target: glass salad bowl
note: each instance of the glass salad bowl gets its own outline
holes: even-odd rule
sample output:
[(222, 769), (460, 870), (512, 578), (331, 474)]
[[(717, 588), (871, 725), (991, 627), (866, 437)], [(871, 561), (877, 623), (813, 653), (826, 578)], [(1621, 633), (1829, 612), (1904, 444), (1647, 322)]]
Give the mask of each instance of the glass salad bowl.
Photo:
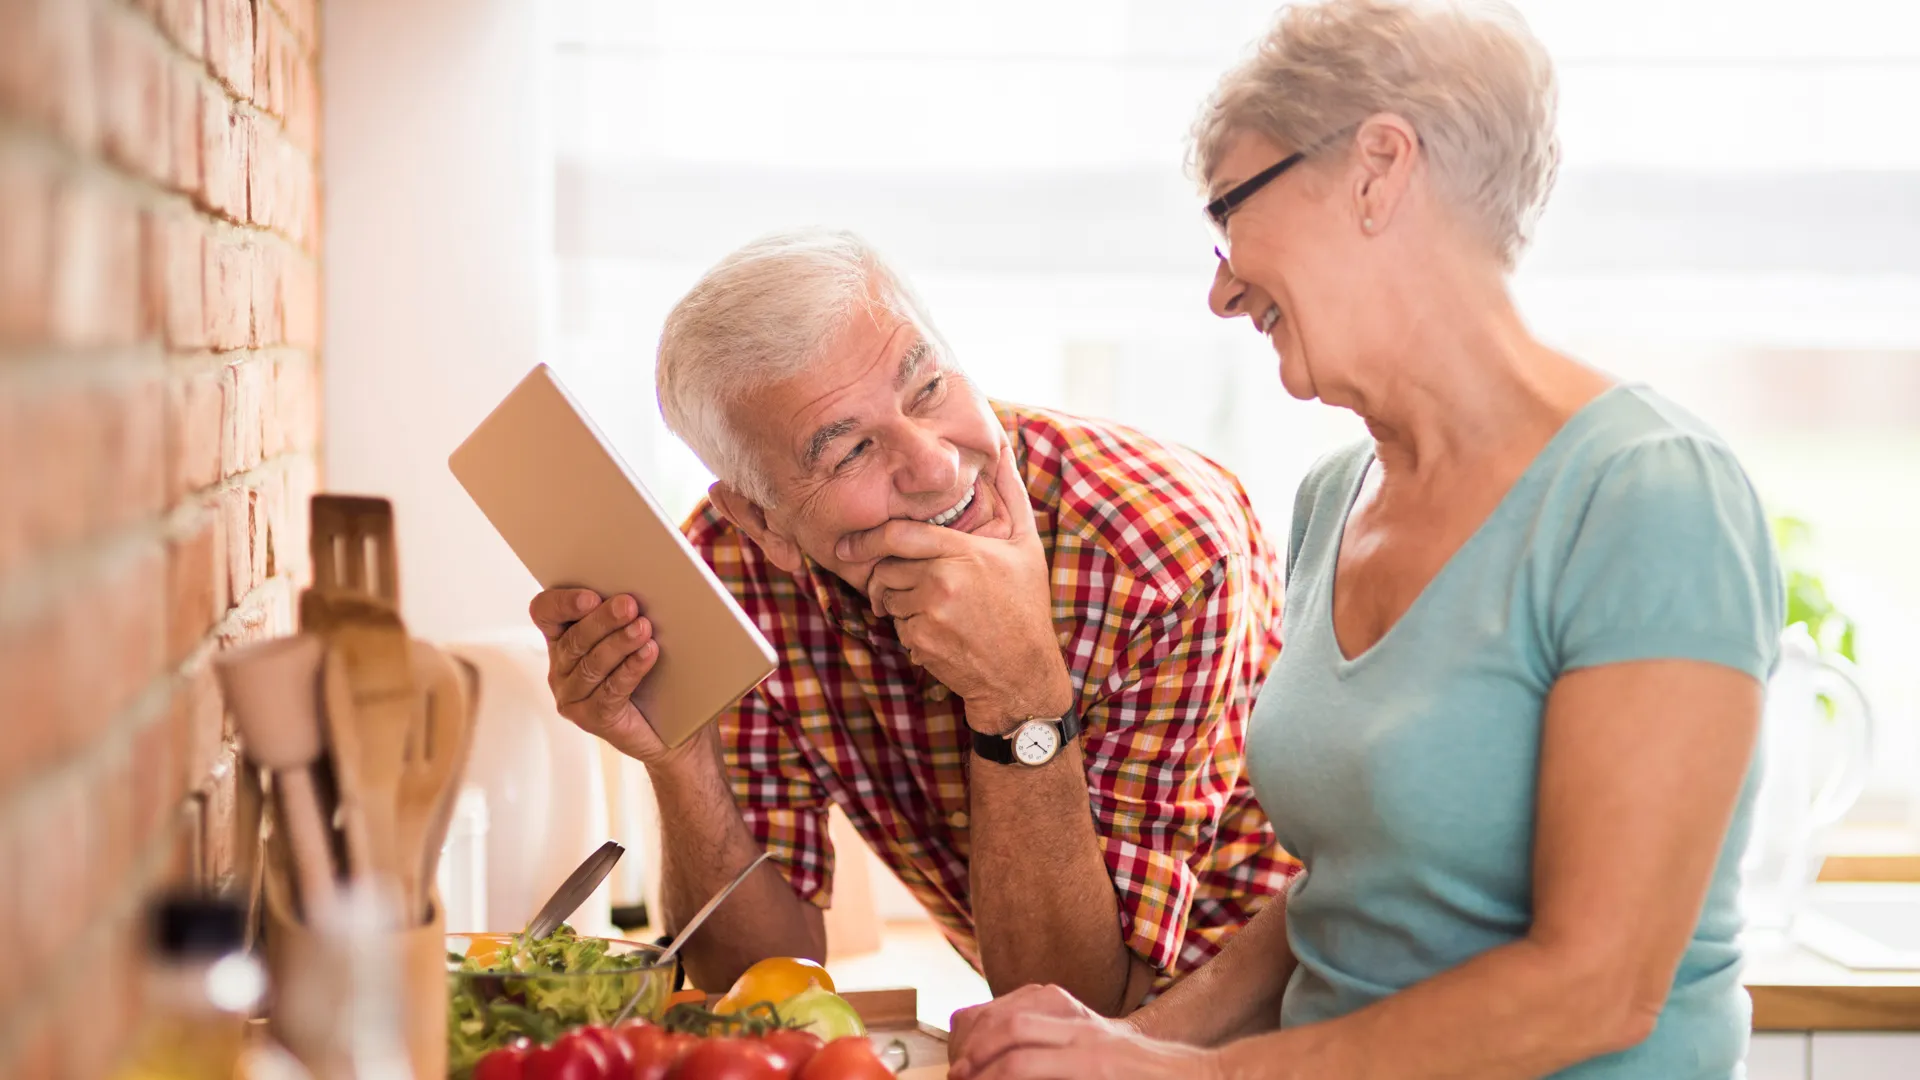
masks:
[(449, 1075), (457, 1078), (469, 1075), (475, 1062), (487, 1052), (522, 1036), (543, 1044), (569, 1029), (589, 1024), (611, 1024), (633, 998), (639, 999), (628, 1015), (656, 1021), (664, 1014), (676, 981), (677, 960), (658, 963), (661, 947), (633, 941), (579, 936), (564, 925), (546, 938), (527, 941), (514, 934), (478, 933), (447, 935)]

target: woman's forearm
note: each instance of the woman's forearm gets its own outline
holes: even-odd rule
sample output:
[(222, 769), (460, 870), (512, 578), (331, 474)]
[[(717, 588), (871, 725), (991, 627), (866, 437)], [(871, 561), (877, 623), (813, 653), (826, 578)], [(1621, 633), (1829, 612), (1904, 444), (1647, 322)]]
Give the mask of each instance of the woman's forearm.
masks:
[(1592, 964), (1525, 939), (1487, 952), (1462, 965), (1341, 1018), (1235, 1043), (1221, 1050), (1222, 1078), (1395, 1078), (1399, 1080), (1519, 1080), (1549, 1074), (1576, 1063), (1637, 1044), (1650, 1032), (1655, 1016), (1637, 1011), (1625, 966), (1600, 956)]
[(1275, 1029), (1282, 994), (1296, 964), (1286, 938), (1286, 895), (1278, 895), (1226, 943), (1218, 955), (1180, 981), (1165, 994), (1122, 1021), (1150, 1038), (1209, 1047)]

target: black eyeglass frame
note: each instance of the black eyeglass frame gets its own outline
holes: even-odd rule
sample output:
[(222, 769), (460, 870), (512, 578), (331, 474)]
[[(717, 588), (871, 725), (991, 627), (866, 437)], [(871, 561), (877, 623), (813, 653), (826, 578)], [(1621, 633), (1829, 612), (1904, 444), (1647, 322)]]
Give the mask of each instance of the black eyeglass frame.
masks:
[(1217, 229), (1224, 235), (1227, 225), (1227, 218), (1232, 212), (1271, 182), (1304, 160), (1309, 154), (1305, 151), (1297, 151), (1245, 181), (1237, 185), (1207, 205), (1205, 210)]

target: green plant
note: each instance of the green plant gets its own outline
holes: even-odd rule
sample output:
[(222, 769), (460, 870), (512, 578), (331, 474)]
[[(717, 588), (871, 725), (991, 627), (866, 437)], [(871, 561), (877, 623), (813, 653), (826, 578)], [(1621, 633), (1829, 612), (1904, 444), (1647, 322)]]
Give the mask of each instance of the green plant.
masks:
[(1823, 581), (1813, 565), (1812, 527), (1803, 519), (1777, 514), (1770, 520), (1785, 579), (1786, 591), (1786, 626), (1804, 623), (1816, 646), (1826, 653), (1839, 655), (1850, 662), (1856, 662), (1855, 650), (1857, 627), (1852, 618), (1838, 608), (1829, 597)]

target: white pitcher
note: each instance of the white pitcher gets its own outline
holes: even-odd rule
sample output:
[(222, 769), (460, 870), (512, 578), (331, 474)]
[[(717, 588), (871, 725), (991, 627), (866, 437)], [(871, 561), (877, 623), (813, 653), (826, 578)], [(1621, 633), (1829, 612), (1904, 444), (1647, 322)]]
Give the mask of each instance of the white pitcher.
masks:
[[(1768, 684), (1760, 746), (1763, 778), (1755, 802), (1752, 837), (1742, 862), (1742, 907), (1750, 930), (1784, 930), (1793, 921), (1824, 859), (1823, 836), (1857, 802), (1868, 777), (1874, 739), (1872, 709), (1845, 659), (1821, 654), (1804, 625), (1798, 623), (1784, 631), (1779, 666)], [(1838, 742), (1838, 754), (1820, 755), (1815, 749), (1825, 741)], [(1822, 694), (1835, 704), (1831, 720), (1820, 700)], [(1824, 769), (1817, 764), (1824, 755), (1832, 758)]]

